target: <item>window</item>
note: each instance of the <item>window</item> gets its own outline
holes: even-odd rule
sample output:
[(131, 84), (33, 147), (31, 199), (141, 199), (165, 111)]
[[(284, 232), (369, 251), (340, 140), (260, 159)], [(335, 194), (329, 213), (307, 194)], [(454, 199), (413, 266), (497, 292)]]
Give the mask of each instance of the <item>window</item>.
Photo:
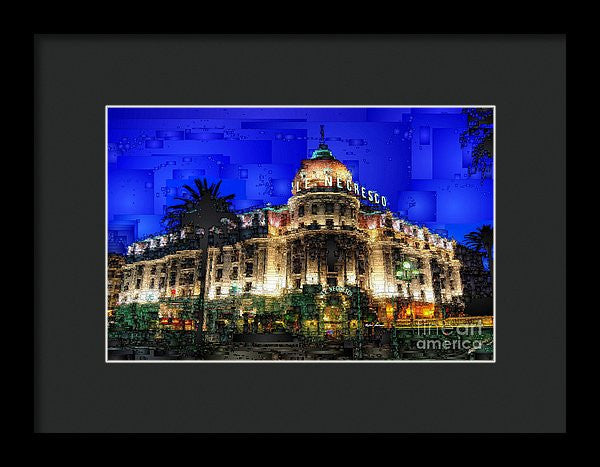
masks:
[(326, 203), (325, 206), (325, 213), (328, 214), (332, 214), (334, 211), (334, 204), (332, 203)]
[(337, 286), (337, 278), (333, 277), (329, 277), (331, 278), (327, 278), (327, 282), (328, 286), (334, 287)]
[(140, 289), (142, 280), (143, 279), (139, 278), (136, 281), (136, 289)]
[(304, 228), (304, 223), (302, 222), (299, 223), (299, 228)]
[(358, 265), (357, 263), (358, 269), (358, 273), (362, 275), (363, 274), (365, 273), (365, 267), (364, 260), (358, 260)]
[(292, 270), (293, 274), (300, 274), (301, 272), (301, 258), (297, 257), (296, 256), (293, 260), (292, 265)]
[(421, 296), (421, 300), (424, 301), (425, 301), (425, 293), (422, 289), (420, 293)]
[(182, 273), (179, 280), (179, 285), (192, 285), (194, 281), (194, 276), (193, 272), (189, 272), (185, 273)]
[(155, 287), (155, 280), (153, 277), (150, 282), (150, 289), (154, 289)]
[(339, 209), (340, 216), (345, 216), (346, 212), (346, 207), (345, 205), (341, 205)]
[(318, 214), (318, 206), (317, 204), (313, 204), (311, 208), (312, 210), (312, 214), (314, 215)]
[(170, 286), (174, 286), (176, 283), (176, 272), (171, 272), (170, 275), (169, 280), (169, 284)]
[(423, 275), (419, 275), (419, 282), (422, 286), (423, 284), (424, 286), (425, 282)]
[(327, 218), (326, 223), (327, 228), (332, 229), (334, 225), (334, 223), (333, 219), (328, 219)]
[(232, 253), (231, 260), (233, 262), (238, 262), (239, 260), (239, 252), (238, 250), (234, 250)]
[(301, 287), (301, 281), (300, 279), (296, 279), (295, 283), (296, 289), (300, 289)]
[(251, 262), (247, 262), (245, 266), (246, 266), (245, 273), (246, 277), (249, 277), (253, 275), (253, 263)]
[(216, 272), (216, 280), (219, 281), (222, 279), (223, 275), (223, 270), (221, 269), (217, 269)]
[(216, 294), (217, 296), (221, 295), (221, 287), (219, 286), (217, 287), (216, 288)]
[(304, 215), (304, 205), (300, 205), (298, 209), (298, 217), (303, 217)]
[(232, 271), (231, 278), (235, 280), (238, 279), (238, 267), (233, 267)]
[(252, 288), (252, 282), (246, 282), (244, 287), (244, 291), (246, 292), (250, 292)]

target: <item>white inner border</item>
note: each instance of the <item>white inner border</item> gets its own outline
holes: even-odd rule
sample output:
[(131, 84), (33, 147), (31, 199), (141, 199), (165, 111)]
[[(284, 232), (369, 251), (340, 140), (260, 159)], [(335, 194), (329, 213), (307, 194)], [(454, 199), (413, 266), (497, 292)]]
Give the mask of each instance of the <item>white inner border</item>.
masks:
[[(105, 284), (104, 288), (105, 306), (103, 311), (105, 320), (105, 363), (155, 363), (159, 364), (184, 363), (213, 363), (236, 364), (267, 364), (271, 363), (280, 364), (386, 364), (409, 363), (435, 364), (442, 363), (469, 364), (477, 363), (490, 364), (496, 363), (497, 356), (496, 311), (496, 265), (497, 261), (496, 226), (496, 138), (497, 131), (496, 122), (496, 105), (490, 105), (334, 105), (287, 105), (282, 104), (278, 105), (105, 105), (105, 145), (104, 149), (105, 159), (105, 220), (104, 224), (105, 240), (104, 260), (105, 266)], [(493, 108), (493, 114), (493, 243), (493, 356), (493, 360), (174, 360), (108, 360), (108, 318), (107, 314), (108, 304), (108, 185), (108, 108), (219, 108), (223, 109), (238, 108)]]

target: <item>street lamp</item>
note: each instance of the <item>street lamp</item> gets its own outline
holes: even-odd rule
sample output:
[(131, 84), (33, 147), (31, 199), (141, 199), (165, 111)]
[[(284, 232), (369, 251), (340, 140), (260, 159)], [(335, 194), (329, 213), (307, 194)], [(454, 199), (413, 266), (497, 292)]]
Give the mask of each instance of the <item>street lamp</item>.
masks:
[[(396, 271), (395, 275), (397, 279), (406, 282), (407, 292), (408, 297), (406, 301), (407, 306), (410, 301), (410, 282), (421, 273), (408, 258), (404, 257)], [(396, 316), (392, 328), (392, 347), (394, 355), (394, 358), (398, 358), (398, 346), (397, 341), (396, 320)], [(397, 305), (397, 314), (399, 314), (400, 297), (399, 295)]]

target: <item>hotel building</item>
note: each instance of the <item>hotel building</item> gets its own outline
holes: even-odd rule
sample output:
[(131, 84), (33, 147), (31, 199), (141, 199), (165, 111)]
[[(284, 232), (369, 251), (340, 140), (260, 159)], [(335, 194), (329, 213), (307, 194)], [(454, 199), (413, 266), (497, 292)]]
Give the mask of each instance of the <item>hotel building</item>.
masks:
[(204, 329), (210, 333), (225, 328), (241, 332), (284, 330), (312, 336), (346, 337), (355, 335), (358, 326), (389, 326), (393, 323), (436, 318), (459, 312), (464, 306), (465, 281), (472, 286), (471, 275), (491, 285), (488, 272), (484, 269), (480, 254), (470, 251), (468, 267), (461, 262), (456, 242), (394, 216), (386, 209), (387, 200), (384, 195), (355, 183), (350, 172), (322, 142), (311, 158), (303, 160), (292, 182), (291, 196), (287, 205), (257, 209), (239, 214), (232, 240), (208, 246), (206, 265), (198, 248), (203, 232), (189, 225), (174, 233), (150, 238), (129, 246), (118, 305), (135, 303), (156, 304), (161, 325), (194, 328), (190, 318), (181, 316), (182, 307), (201, 298), (200, 272), (205, 268)]

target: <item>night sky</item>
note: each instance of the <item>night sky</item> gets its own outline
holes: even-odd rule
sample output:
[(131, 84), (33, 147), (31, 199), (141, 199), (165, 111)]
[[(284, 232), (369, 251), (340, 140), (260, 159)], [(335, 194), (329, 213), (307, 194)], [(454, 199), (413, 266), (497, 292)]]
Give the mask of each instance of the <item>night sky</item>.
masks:
[(479, 173), (468, 177), (468, 168), (471, 163), (471, 147), (461, 148), (459, 138), (467, 123), (467, 116), (457, 108), (108, 108), (108, 209), (109, 251), (122, 252), (130, 242), (161, 231), (160, 221), (167, 205), (176, 204), (182, 186), (195, 178), (206, 178), (210, 182), (222, 181), (221, 194), (235, 193), (234, 209), (244, 209), (267, 204), (285, 204), (291, 195), (291, 181), (303, 159), (309, 157), (318, 146), (320, 125), (325, 125), (326, 142), (336, 158), (348, 166), (355, 181), (386, 196), (390, 209), (411, 222), (427, 226), (431, 230), (462, 241), (464, 235), (479, 226), (493, 223), (493, 182), (491, 178), (481, 181)]

